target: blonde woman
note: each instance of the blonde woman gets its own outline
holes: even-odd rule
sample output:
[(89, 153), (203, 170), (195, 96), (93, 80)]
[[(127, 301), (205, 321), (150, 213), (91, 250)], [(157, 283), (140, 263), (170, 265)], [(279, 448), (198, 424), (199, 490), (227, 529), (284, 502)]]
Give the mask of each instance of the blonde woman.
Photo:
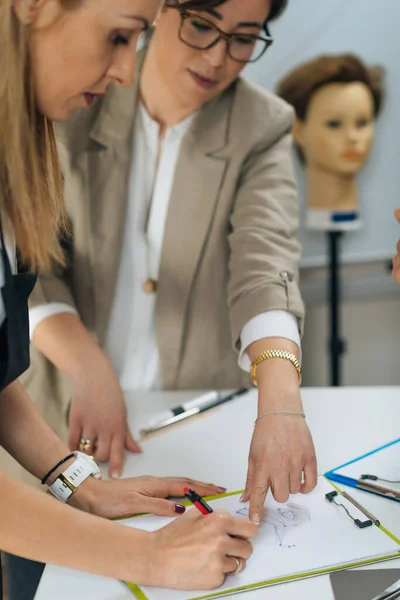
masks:
[[(0, 302), (0, 443), (15, 459), (36, 477), (45, 480), (55, 498), (33, 490), (0, 473), (0, 548), (16, 555), (144, 584), (178, 588), (211, 588), (220, 584), (228, 573), (243, 567), (252, 550), (248, 539), (256, 533), (250, 521), (219, 514), (204, 518), (193, 511), (162, 531), (150, 534), (122, 527), (104, 518), (144, 511), (167, 515), (184, 513), (184, 508), (163, 498), (180, 494), (183, 485), (192, 485), (202, 494), (216, 492), (218, 487), (180, 479), (139, 478), (116, 482), (99, 481), (97, 465), (85, 456), (71, 453), (42, 420), (17, 378), (29, 366), (27, 298), (34, 284), (36, 268), (49, 268), (51, 261), (63, 261), (56, 241), (64, 222), (61, 185), (51, 119), (65, 120), (75, 109), (92, 104), (95, 96), (104, 94), (110, 83), (131, 85), (137, 40), (153, 21), (161, 3), (156, 0), (0, 0), (0, 207), (1, 213)], [(76, 483), (76, 490), (59, 484), (60, 473)], [(15, 241), (19, 252), (19, 265), (16, 270)], [(65, 507), (65, 502), (76, 508)]]

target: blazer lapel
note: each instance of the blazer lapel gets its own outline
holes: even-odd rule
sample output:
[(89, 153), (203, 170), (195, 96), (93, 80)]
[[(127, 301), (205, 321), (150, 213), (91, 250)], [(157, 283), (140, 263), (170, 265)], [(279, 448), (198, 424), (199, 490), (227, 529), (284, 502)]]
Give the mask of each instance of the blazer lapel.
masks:
[(90, 210), (91, 244), (90, 251), (95, 293), (96, 331), (100, 343), (104, 342), (116, 286), (123, 236), (132, 152), (132, 139), (139, 87), (139, 77), (145, 54), (141, 53), (138, 57), (134, 84), (128, 88), (112, 86), (105, 97), (98, 115), (90, 133), (90, 144), (86, 155), (88, 179), (91, 183), (88, 193), (90, 200)]
[(183, 140), (177, 165), (165, 229), (159, 279), (157, 306), (157, 332), (160, 361), (161, 375), (164, 387), (173, 389), (176, 385), (179, 365), (184, 346), (186, 313), (196, 272), (210, 229), (229, 162), (229, 157), (224, 151), (228, 143), (229, 121), (233, 98), (232, 90), (228, 90), (225, 94), (206, 105), (197, 116), (190, 130)]

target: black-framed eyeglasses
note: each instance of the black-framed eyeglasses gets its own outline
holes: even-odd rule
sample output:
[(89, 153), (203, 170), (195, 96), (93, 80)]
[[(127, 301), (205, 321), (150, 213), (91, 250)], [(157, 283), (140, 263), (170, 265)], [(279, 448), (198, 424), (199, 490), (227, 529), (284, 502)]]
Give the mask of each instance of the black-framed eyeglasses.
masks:
[(227, 52), (231, 59), (240, 63), (250, 63), (258, 61), (264, 54), (268, 48), (273, 43), (273, 39), (269, 32), (267, 25), (265, 25), (265, 36), (260, 36), (244, 33), (235, 33), (229, 34), (225, 32), (212, 22), (194, 13), (181, 9), (177, 5), (167, 3), (166, 7), (178, 9), (181, 18), (181, 22), (179, 32), (179, 39), (187, 45), (195, 49), (202, 50), (207, 50), (217, 45), (221, 39), (225, 41), (227, 48)]

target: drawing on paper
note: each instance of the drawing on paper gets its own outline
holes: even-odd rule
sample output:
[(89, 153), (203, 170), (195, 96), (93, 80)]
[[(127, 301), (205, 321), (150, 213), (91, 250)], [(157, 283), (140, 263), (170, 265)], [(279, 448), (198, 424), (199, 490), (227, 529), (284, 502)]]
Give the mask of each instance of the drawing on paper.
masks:
[[(311, 522), (311, 512), (305, 507), (299, 504), (288, 503), (284, 507), (275, 509), (265, 507), (263, 518), (260, 527), (265, 527), (267, 526), (273, 528), (277, 545), (283, 548), (290, 548), (295, 547), (295, 544), (284, 544), (284, 539), (287, 535), (290, 528), (299, 527), (303, 526), (310, 522)], [(247, 507), (236, 511), (236, 514), (247, 517), (250, 515)]]

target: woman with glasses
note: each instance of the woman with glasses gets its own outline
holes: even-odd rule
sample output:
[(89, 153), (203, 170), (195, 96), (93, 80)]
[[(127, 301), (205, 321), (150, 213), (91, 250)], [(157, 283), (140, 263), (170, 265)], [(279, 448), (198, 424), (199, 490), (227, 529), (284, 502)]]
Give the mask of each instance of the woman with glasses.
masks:
[[(125, 89), (112, 88), (87, 111), (79, 113), (58, 131), (68, 212), (72, 234), (64, 243), (67, 268), (41, 276), (31, 303), (30, 318), (34, 362), (26, 380), (31, 393), (45, 415), (52, 411), (51, 425), (60, 431), (69, 412), (69, 447), (91, 451), (98, 460), (110, 460), (110, 475), (121, 476), (124, 450), (138, 451), (126, 423), (126, 410), (122, 390), (234, 388), (249, 384), (250, 364), (259, 395), (258, 417), (251, 446), (244, 500), (250, 500), (250, 519), (260, 522), (266, 491), (271, 488), (277, 501), (285, 501), (290, 493), (311, 491), (316, 482), (316, 464), (312, 440), (305, 421), (300, 394), (300, 334), (303, 324), (303, 307), (298, 286), (300, 248), (297, 241), (298, 209), (290, 156), (292, 111), (282, 100), (240, 78), (245, 64), (262, 58), (272, 41), (268, 24), (285, 9), (286, 0), (218, 0), (203, 11), (195, 2), (168, 2), (158, 18), (149, 47), (141, 51), (135, 85)], [(229, 423), (223, 435), (229, 440)]]
[[(173, 516), (181, 515), (186, 508), (165, 498), (182, 494), (183, 485), (196, 487), (200, 494), (216, 493), (222, 489), (183, 478), (162, 478), (142, 477), (120, 481), (102, 481), (98, 466), (91, 457), (79, 452), (72, 453), (45, 423), (17, 379), (29, 364), (29, 332), (27, 299), (35, 283), (35, 270), (48, 268), (52, 262), (65, 263), (57, 241), (57, 234), (65, 229), (62, 187), (52, 121), (65, 119), (75, 110), (92, 104), (96, 96), (104, 94), (110, 84), (131, 85), (135, 66), (136, 45), (143, 32), (149, 29), (160, 7), (160, 0), (25, 0), (0, 0), (0, 55), (2, 59), (0, 76), (0, 443), (20, 464), (43, 483), (50, 495), (38, 492), (0, 472), (0, 549), (17, 555), (8, 562), (8, 599), (33, 599), (38, 577), (37, 563), (30, 563), (30, 572), (19, 570), (18, 556), (144, 584), (185, 589), (206, 589), (220, 585), (227, 573), (241, 571), (252, 551), (248, 538), (254, 536), (256, 527), (247, 520), (217, 513), (204, 518), (195, 510), (156, 533), (143, 532), (112, 523), (109, 518), (146, 511)], [(197, 2), (201, 6), (210, 6), (211, 2)], [(0, 567), (0, 598), (2, 592)]]

